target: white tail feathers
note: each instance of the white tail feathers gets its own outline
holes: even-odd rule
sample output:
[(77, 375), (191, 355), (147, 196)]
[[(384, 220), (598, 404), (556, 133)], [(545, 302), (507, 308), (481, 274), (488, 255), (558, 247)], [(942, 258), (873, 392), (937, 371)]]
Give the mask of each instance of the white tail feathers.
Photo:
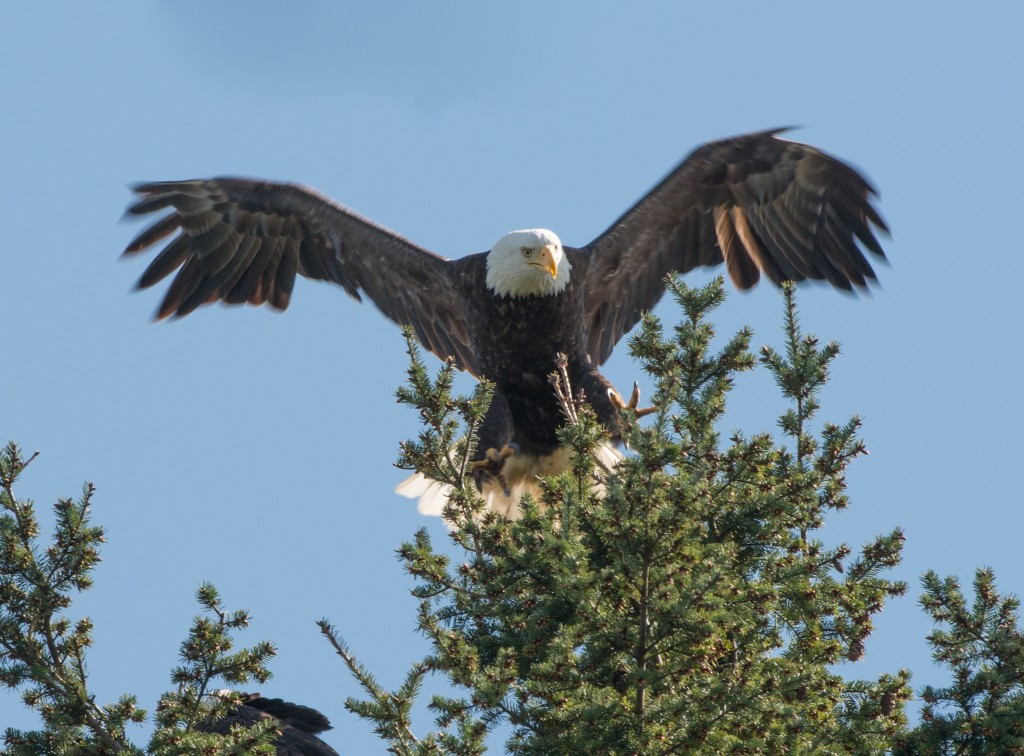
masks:
[[(485, 485), (481, 495), (487, 508), (510, 519), (517, 519), (520, 513), (519, 500), (527, 493), (539, 498), (541, 492), (538, 478), (558, 474), (567, 470), (569, 459), (568, 450), (563, 448), (550, 455), (538, 455), (516, 454), (506, 459), (502, 471), (509, 488), (507, 496), (498, 483), (492, 479)], [(418, 499), (417, 509), (422, 515), (441, 516), (451, 490), (451, 486), (427, 479), (419, 472), (402, 481), (394, 491), (407, 498)], [(623, 457), (622, 453), (610, 444), (604, 444), (597, 451), (598, 463), (611, 470)]]
[(398, 484), (394, 491), (402, 496), (412, 499), (418, 499), (417, 509), (420, 514), (431, 516), (442, 516), (443, 505), (447, 502), (452, 486), (430, 480), (420, 473), (415, 473)]

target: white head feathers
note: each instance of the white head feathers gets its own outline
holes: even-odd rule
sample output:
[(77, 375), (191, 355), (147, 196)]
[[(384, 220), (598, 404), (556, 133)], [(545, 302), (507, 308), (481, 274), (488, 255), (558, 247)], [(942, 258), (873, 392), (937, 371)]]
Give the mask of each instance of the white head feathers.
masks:
[(544, 229), (527, 229), (508, 233), (497, 242), (487, 256), (487, 267), (486, 284), (498, 296), (523, 297), (533, 295), (552, 295), (562, 292), (569, 283), (571, 266), (563, 251), (561, 241), (554, 232)]

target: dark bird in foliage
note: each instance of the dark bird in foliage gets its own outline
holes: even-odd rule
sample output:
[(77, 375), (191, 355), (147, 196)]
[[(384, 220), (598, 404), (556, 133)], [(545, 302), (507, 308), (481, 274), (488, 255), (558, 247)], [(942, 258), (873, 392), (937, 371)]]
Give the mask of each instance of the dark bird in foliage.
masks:
[[(559, 353), (567, 354), (570, 383), (584, 394), (615, 441), (621, 433), (620, 408), (628, 406), (598, 370), (619, 341), (664, 294), (666, 274), (723, 263), (737, 288), (750, 289), (764, 276), (772, 282), (822, 280), (842, 290), (865, 289), (876, 277), (866, 253), (885, 259), (874, 230), (888, 231), (870, 200), (876, 191), (855, 169), (813, 147), (781, 139), (777, 129), (709, 143), (695, 150), (605, 231), (584, 247), (564, 247), (556, 233), (542, 229), (515, 231), (503, 236), (490, 251), (450, 260), (425, 249), (309, 189), (297, 185), (233, 178), (147, 183), (133, 187), (140, 198), (127, 211), (138, 216), (169, 208), (172, 212), (142, 232), (125, 249), (133, 255), (176, 233), (143, 274), (137, 285), (146, 289), (175, 272), (156, 317), (181, 317), (210, 302), (265, 304), (283, 311), (288, 306), (297, 275), (334, 282), (359, 301), (364, 293), (391, 321), (412, 326), (421, 344), (440, 358), (452, 357), (458, 368), (495, 383), (494, 397), (479, 433), (474, 469), (479, 487), (491, 508), (514, 516), (519, 497), (540, 475), (559, 472), (567, 463), (555, 435), (564, 418), (548, 380)], [(415, 477), (399, 487), (406, 495), (421, 496), (420, 508), (438, 512), (446, 491)]]
[(276, 728), (280, 734), (275, 741), (277, 756), (337, 756), (337, 752), (315, 735), (333, 728), (326, 716), (312, 708), (283, 701), (279, 698), (267, 699), (257, 694), (242, 694), (242, 702), (223, 718), (204, 722), (197, 728), (201, 731), (216, 734), (227, 734), (232, 727), (248, 728), (271, 718), (277, 720)]

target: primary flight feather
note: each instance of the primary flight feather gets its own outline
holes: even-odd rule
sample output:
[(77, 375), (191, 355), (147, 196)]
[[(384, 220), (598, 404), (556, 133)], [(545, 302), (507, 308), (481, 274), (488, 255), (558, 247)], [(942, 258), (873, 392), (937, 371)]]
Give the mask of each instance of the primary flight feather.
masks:
[[(140, 197), (127, 211), (136, 216), (170, 208), (171, 212), (138, 235), (125, 250), (133, 255), (176, 233), (146, 269), (137, 285), (144, 289), (175, 273), (156, 317), (183, 316), (210, 302), (265, 304), (281, 310), (288, 307), (297, 275), (335, 282), (358, 301), (364, 293), (391, 321), (412, 327), (423, 346), (442, 359), (451, 356), (459, 368), (495, 382), (494, 398), (478, 434), (477, 481), (492, 508), (514, 516), (519, 495), (530, 488), (537, 475), (558, 472), (565, 464), (555, 433), (564, 420), (547, 376), (555, 370), (556, 354), (566, 354), (572, 387), (581, 389), (614, 440), (619, 436), (622, 400), (598, 370), (618, 342), (663, 295), (666, 274), (725, 263), (730, 278), (741, 290), (754, 286), (764, 274), (771, 282), (823, 280), (840, 289), (866, 288), (876, 276), (865, 253), (885, 259), (875, 231), (888, 229), (870, 201), (876, 191), (855, 169), (813, 147), (779, 138), (777, 129), (709, 143), (695, 150), (595, 240), (580, 248), (564, 247), (554, 231), (532, 229), (507, 233), (488, 251), (449, 261), (308, 189), (297, 185), (233, 178), (146, 183), (133, 188)], [(418, 479), (402, 488), (407, 495), (445, 494)]]

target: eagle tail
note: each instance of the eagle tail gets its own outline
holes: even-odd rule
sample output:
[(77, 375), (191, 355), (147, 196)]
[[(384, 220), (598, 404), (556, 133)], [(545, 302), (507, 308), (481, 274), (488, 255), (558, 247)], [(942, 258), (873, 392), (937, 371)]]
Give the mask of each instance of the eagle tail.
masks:
[(396, 493), (409, 499), (418, 499), (417, 509), (420, 514), (428, 516), (442, 516), (444, 506), (447, 502), (452, 489), (450, 485), (431, 480), (420, 473), (415, 473), (398, 484), (395, 489)]
[[(506, 495), (500, 484), (495, 481), (486, 484), (480, 493), (487, 509), (510, 519), (517, 519), (520, 514), (519, 501), (527, 493), (539, 500), (542, 493), (538, 479), (539, 475), (558, 475), (568, 467), (568, 450), (560, 449), (553, 454), (539, 457), (527, 455), (516, 455), (507, 460), (502, 472), (509, 485), (509, 495)], [(441, 516), (452, 490), (452, 486), (428, 479), (420, 473), (415, 473), (397, 485), (394, 492), (407, 498), (418, 499), (417, 508), (419, 513), (428, 516)], [(606, 443), (596, 451), (599, 466), (607, 470), (614, 468), (623, 457), (622, 453), (610, 443)]]

